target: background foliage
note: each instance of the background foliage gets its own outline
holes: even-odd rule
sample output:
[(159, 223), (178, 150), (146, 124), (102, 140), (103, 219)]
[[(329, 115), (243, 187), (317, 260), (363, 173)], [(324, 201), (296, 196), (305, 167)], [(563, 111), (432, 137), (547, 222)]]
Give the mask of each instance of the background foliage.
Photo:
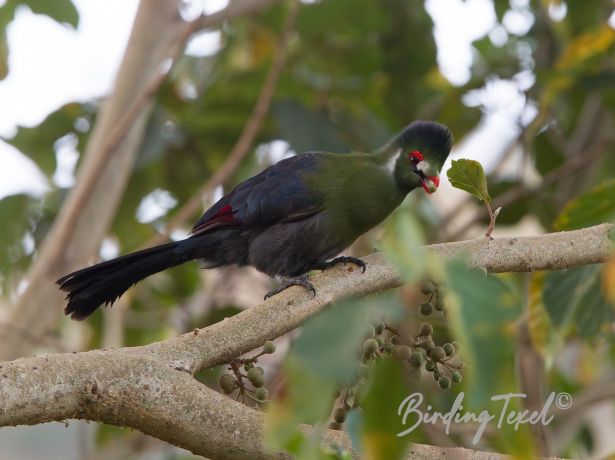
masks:
[[(302, 5), (286, 65), (275, 94), (272, 110), (251, 154), (222, 189), (226, 191), (285, 154), (313, 149), (342, 152), (376, 148), (412, 119), (435, 119), (451, 127), (458, 144), (488, 120), (491, 109), (480, 97), (498, 82), (517, 83), (530, 115), (518, 118), (516, 136), (509, 145), (486, 146), (505, 159), (516, 158), (515, 174), (501, 174), (497, 167), (487, 177), (491, 197), (506, 201), (498, 225), (532, 224), (546, 231), (579, 228), (614, 219), (615, 142), (615, 31), (606, 22), (614, 11), (611, 0), (577, 1), (570, 0), (492, 1), (500, 30), (508, 14), (531, 15), (531, 27), (525, 33), (508, 33), (502, 42), (486, 36), (475, 40), (470, 80), (454, 87), (439, 71), (432, 19), (420, 0), (324, 0)], [(429, 241), (444, 241), (465, 235), (478, 236), (475, 225), (485, 226), (488, 218), (482, 210), (471, 220), (460, 218), (481, 205), (469, 199), (446, 215), (421, 197), (412, 196), (385, 226), (358, 242), (352, 250), (361, 256), (376, 246), (387, 251), (412, 282), (428, 276), (441, 282), (451, 295), (446, 316), (438, 312), (431, 317), (436, 343), (459, 339), (467, 369), (462, 383), (444, 392), (430, 379), (413, 379), (393, 361), (377, 362), (368, 379), (365, 409), (350, 414), (345, 427), (366, 452), (388, 452), (387, 459), (402, 451), (391, 444), (391, 432), (399, 429), (396, 411), (400, 395), (420, 390), (434, 407), (447, 412), (458, 390), (467, 393), (469, 408), (485, 409), (491, 395), (509, 392), (528, 392), (527, 375), (513, 364), (528, 348), (541, 364), (529, 380), (549, 391), (579, 392), (613, 370), (613, 315), (602, 265), (546, 274), (488, 276), (456, 266), (444, 267), (418, 256), (424, 233)], [(222, 165), (252, 109), (273, 56), (286, 6), (280, 6), (221, 28), (221, 49), (211, 57), (184, 57), (159, 93), (134, 173), (108, 237), (121, 254), (136, 249), (162, 229), (194, 192)], [(273, 404), (272, 423), (283, 435), (270, 441), (305, 456), (325, 455), (314, 446), (293, 436), (294, 422), (327, 422), (335, 388), (348, 384), (359, 367), (358, 351), (372, 320), (396, 321), (405, 332), (415, 336), (422, 321), (416, 306), (422, 301), (416, 291), (404, 288), (389, 296), (337, 306), (304, 327), (298, 340), (284, 338), (280, 343), (293, 342), (286, 358), (283, 349), (263, 365), (272, 394), (288, 394)], [(8, 142), (30, 157), (50, 180), (51, 188), (42, 199), (17, 194), (0, 200), (0, 277), (3, 300), (10, 302), (68, 192), (53, 182), (59, 148), (68, 142), (82, 153), (101, 101), (66, 103), (34, 128), (20, 127)], [(123, 319), (120, 345), (137, 345), (218, 321), (256, 303), (268, 285), (250, 271), (228, 270), (223, 276), (197, 272), (193, 267), (181, 267), (140, 284), (127, 297), (130, 307)], [(20, 3), (71, 28), (80, 20), (72, 2), (8, 1), (0, 9), (0, 77), (9, 73), (5, 30)], [(581, 416), (569, 421), (563, 413), (552, 431), (572, 422), (574, 429), (552, 439), (552, 453), (571, 456), (594, 452), (606, 442)], [(541, 448), (526, 431), (489, 430), (478, 447), (529, 456)], [(408, 439), (432, 444), (471, 446), (472, 433), (460, 431), (444, 437), (436, 427), (421, 427)], [(101, 311), (84, 328), (81, 345), (90, 348), (107, 346)], [(118, 429), (99, 426), (96, 439), (101, 450), (114, 440), (136, 436)], [(155, 219), (137, 218), (144, 199), (163, 209)], [(58, 328), (58, 341), (64, 341), (72, 324)], [(215, 386), (216, 374), (201, 375), (203, 382)], [(565, 16), (558, 19), (553, 11), (565, 8)], [(529, 346), (520, 331), (529, 330)], [(233, 295), (231, 285), (244, 294)]]

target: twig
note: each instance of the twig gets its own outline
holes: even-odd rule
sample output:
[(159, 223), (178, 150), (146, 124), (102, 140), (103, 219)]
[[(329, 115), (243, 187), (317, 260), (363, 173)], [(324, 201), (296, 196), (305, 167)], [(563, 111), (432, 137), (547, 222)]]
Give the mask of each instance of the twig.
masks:
[[(602, 148), (596, 147), (596, 149), (591, 153), (575, 157), (571, 159), (563, 165), (544, 176), (542, 182), (535, 187), (528, 188), (524, 185), (519, 185), (512, 188), (494, 198), (493, 203), (493, 207), (502, 208), (508, 206), (521, 199), (538, 193), (549, 186), (571, 175), (579, 173), (583, 168), (597, 160), (605, 154)], [(482, 212), (476, 211), (468, 223), (462, 228), (452, 234), (448, 234), (448, 239), (455, 240), (461, 237), (469, 227), (481, 218)]]

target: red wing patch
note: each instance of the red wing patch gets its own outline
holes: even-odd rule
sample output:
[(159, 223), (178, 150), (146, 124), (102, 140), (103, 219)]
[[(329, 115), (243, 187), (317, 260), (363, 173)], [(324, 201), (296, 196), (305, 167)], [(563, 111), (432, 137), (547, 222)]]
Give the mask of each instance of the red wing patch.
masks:
[(231, 225), (239, 223), (239, 221), (235, 218), (234, 214), (235, 212), (232, 208), (230, 204), (226, 204), (217, 211), (211, 218), (204, 222), (198, 224), (191, 230), (190, 234), (202, 233), (202, 232), (224, 226)]

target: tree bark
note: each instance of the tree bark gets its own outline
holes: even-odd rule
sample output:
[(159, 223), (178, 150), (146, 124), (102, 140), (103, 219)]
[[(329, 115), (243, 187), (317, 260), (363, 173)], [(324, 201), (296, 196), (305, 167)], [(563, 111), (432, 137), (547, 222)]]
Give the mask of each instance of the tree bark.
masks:
[[(0, 426), (29, 425), (55, 420), (79, 418), (131, 427), (201, 455), (214, 458), (285, 458), (284, 454), (267, 452), (262, 444), (263, 414), (237, 403), (199, 383), (191, 376), (200, 370), (224, 363), (294, 329), (330, 304), (350, 296), (362, 296), (401, 285), (400, 274), (380, 253), (366, 257), (367, 271), (363, 274), (340, 267), (328, 270), (313, 278), (318, 294), (313, 298), (300, 289), (292, 288), (251, 309), (201, 330), (147, 346), (41, 356), (0, 363)], [(428, 250), (445, 260), (464, 255), (471, 265), (482, 266), (493, 272), (524, 271), (567, 268), (606, 261), (612, 254), (611, 239), (614, 227), (605, 224), (581, 230), (521, 238), (484, 239), (427, 246)], [(455, 458), (459, 455), (474, 458), (507, 458), (500, 455), (461, 449), (414, 445), (410, 448), (409, 459), (419, 455), (423, 458)], [(325, 442), (351, 447), (345, 434), (337, 431), (325, 431)]]

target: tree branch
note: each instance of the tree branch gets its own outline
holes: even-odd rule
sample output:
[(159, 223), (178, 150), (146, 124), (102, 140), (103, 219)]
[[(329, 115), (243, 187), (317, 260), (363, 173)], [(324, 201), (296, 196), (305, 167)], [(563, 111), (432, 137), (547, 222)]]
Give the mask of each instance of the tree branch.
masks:
[[(0, 426), (41, 423), (46, 421), (82, 418), (131, 427), (201, 455), (218, 458), (280, 458), (280, 454), (266, 453), (262, 444), (263, 414), (239, 404), (197, 382), (192, 376), (196, 371), (224, 363), (294, 329), (330, 304), (350, 296), (363, 296), (402, 284), (400, 274), (380, 253), (366, 257), (367, 269), (364, 274), (340, 267), (324, 271), (312, 279), (318, 293), (315, 299), (298, 288), (291, 288), (259, 305), (204, 329), (146, 346), (27, 358), (0, 364)], [(471, 265), (482, 266), (493, 272), (528, 271), (565, 268), (605, 261), (611, 254), (612, 225), (605, 224), (581, 230), (520, 238), (483, 239), (427, 246), (428, 250), (445, 260), (465, 255)], [(428, 446), (413, 446), (411, 455), (432, 458), (457, 455), (464, 449), (446, 449)], [(325, 442), (349, 446), (348, 440), (342, 432), (326, 431)], [(490, 454), (468, 451), (475, 458), (487, 458)]]

